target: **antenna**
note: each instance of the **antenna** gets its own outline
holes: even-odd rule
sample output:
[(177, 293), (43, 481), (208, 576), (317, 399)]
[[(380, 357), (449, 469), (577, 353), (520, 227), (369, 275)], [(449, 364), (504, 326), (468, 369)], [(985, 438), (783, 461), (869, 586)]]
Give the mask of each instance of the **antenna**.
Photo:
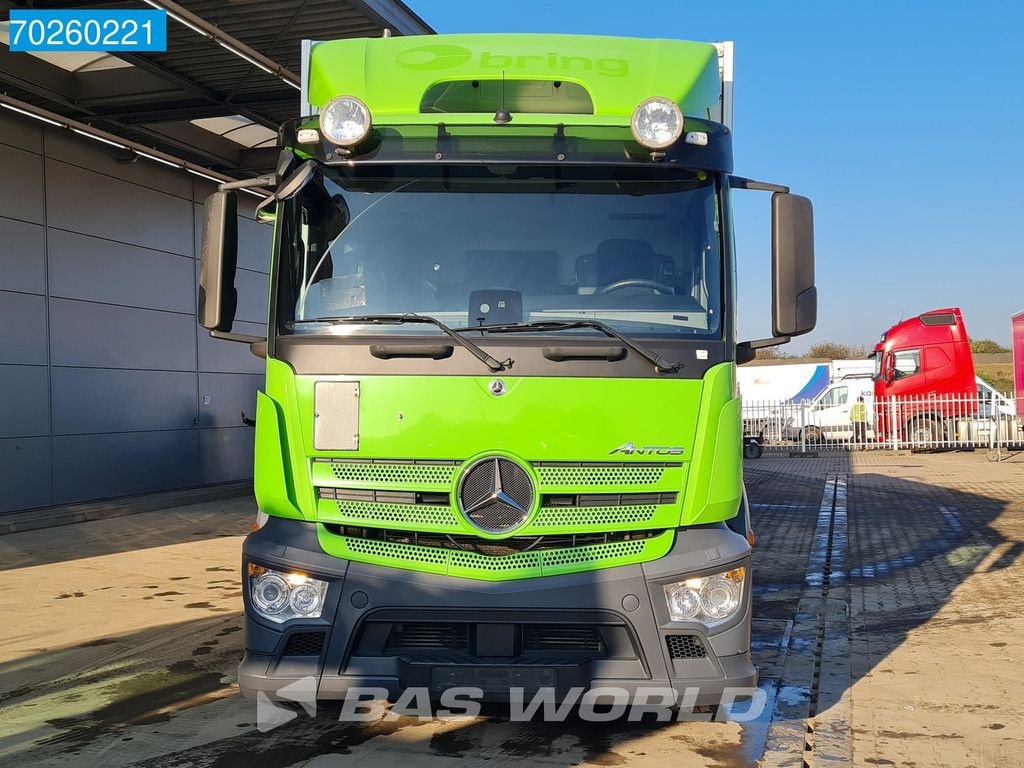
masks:
[(505, 71), (502, 69), (501, 90), (501, 100), (499, 109), (494, 116), (493, 121), (498, 124), (506, 124), (512, 121), (512, 117), (510, 113), (506, 108), (505, 103)]

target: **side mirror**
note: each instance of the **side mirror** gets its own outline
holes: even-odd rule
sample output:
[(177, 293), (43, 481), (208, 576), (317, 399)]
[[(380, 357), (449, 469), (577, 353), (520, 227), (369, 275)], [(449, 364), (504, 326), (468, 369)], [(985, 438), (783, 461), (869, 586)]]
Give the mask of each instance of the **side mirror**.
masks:
[(211, 331), (230, 332), (237, 307), (237, 292), (234, 285), (237, 257), (238, 239), (237, 192), (230, 190), (214, 192), (206, 201), (202, 243), (199, 288), (199, 325)]
[(817, 302), (814, 269), (813, 215), (811, 200), (805, 197), (784, 192), (775, 192), (772, 196), (772, 275), (773, 279), (772, 312), (773, 332), (776, 337), (790, 337), (805, 334), (813, 330), (816, 324)]

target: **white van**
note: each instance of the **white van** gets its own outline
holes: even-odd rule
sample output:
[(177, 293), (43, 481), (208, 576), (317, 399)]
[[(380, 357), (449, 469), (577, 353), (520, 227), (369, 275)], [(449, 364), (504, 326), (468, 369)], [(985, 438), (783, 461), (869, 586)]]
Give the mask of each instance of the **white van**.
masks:
[(814, 399), (801, 407), (795, 408), (789, 431), (793, 440), (804, 440), (809, 444), (825, 442), (846, 442), (853, 439), (853, 424), (851, 420), (851, 409), (859, 397), (864, 397), (867, 413), (867, 439), (874, 438), (874, 383), (870, 377), (857, 376), (844, 378), (829, 385)]

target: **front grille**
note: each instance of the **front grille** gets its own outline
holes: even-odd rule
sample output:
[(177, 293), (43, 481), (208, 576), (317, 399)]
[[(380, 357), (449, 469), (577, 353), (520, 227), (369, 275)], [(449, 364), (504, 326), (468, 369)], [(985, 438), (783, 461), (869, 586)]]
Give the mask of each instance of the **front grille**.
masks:
[(600, 632), (597, 627), (585, 625), (566, 625), (532, 624), (523, 626), (522, 643), (524, 652), (560, 651), (582, 651), (599, 652), (603, 650)]
[(708, 655), (706, 649), (700, 638), (694, 635), (676, 634), (676, 635), (666, 635), (666, 641), (669, 653), (670, 659), (697, 659), (704, 658)]
[[(355, 537), (336, 526), (325, 526), (325, 532), (339, 536), (326, 547), (333, 555), (361, 562), (380, 563), (466, 578), (503, 579), (529, 578), (594, 568), (605, 568), (664, 556), (672, 546), (674, 531), (628, 535), (635, 538), (614, 540), (615, 534), (608, 534), (610, 540), (605, 543), (581, 544), (571, 548), (527, 549), (500, 556), (436, 546), (423, 546), (386, 540)], [(397, 531), (410, 540), (424, 537)], [(550, 538), (559, 539), (587, 538), (567, 536)], [(507, 544), (510, 540), (505, 540), (495, 545)], [(479, 543), (476, 537), (465, 537)]]
[(495, 557), (499, 557), (529, 552), (572, 548), (648, 539), (664, 532), (657, 530), (645, 530), (637, 531), (514, 537), (493, 541), (470, 535), (432, 534), (389, 529), (327, 525), (329, 532), (348, 537), (437, 549), (458, 550)]
[(317, 656), (321, 653), (324, 643), (325, 633), (321, 632), (300, 632), (290, 636), (283, 652), (283, 656)]
[(342, 481), (399, 484), (450, 484), (460, 463), (453, 460), (407, 460), (385, 459), (316, 459), (315, 461), (329, 464), (333, 475), (337, 480)]
[(646, 463), (642, 464), (615, 462), (585, 463), (578, 462), (537, 462), (533, 464), (543, 486), (637, 486), (654, 485), (662, 479), (665, 469), (680, 467), (680, 463)]
[(412, 649), (466, 650), (469, 646), (469, 625), (457, 623), (404, 623), (392, 625), (385, 647), (385, 653), (390, 654)]

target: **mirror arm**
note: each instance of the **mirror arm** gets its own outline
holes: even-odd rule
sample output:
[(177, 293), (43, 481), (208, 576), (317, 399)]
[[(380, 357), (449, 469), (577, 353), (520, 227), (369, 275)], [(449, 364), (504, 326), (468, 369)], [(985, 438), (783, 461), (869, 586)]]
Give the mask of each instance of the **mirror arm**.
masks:
[(238, 189), (249, 189), (276, 185), (280, 179), (274, 174), (268, 174), (252, 178), (222, 183), (218, 185), (218, 191), (224, 191)]
[(749, 190), (785, 193), (790, 193), (789, 187), (772, 183), (758, 181), (743, 177), (735, 176), (729, 176), (729, 184), (731, 188), (745, 189)]
[(785, 344), (791, 341), (791, 337), (787, 336), (780, 336), (776, 337), (766, 338), (741, 342), (736, 346), (756, 350)]
[(229, 332), (217, 331), (209, 331), (209, 334), (212, 338), (236, 342), (251, 344), (266, 342), (266, 337)]
[(736, 362), (740, 365), (750, 362), (756, 359), (756, 351), (759, 349), (781, 345), (787, 343), (791, 340), (788, 336), (775, 337), (739, 342), (736, 349)]

